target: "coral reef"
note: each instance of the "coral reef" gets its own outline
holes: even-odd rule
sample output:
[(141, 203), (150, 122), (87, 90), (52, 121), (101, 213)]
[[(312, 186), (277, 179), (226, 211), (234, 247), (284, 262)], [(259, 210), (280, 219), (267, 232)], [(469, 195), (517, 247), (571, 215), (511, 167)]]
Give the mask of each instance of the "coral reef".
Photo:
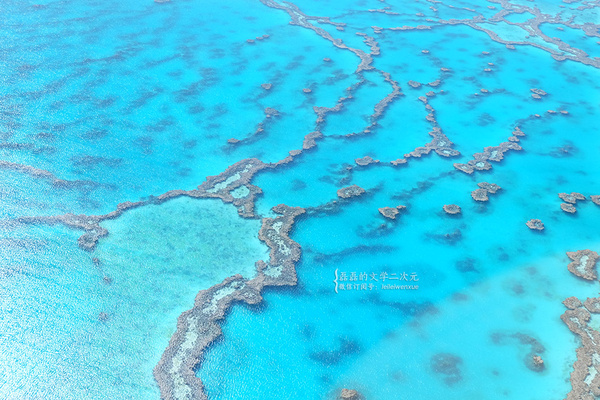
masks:
[[(311, 21), (315, 21), (319, 24), (328, 24), (336, 26), (345, 26), (343, 24), (332, 22), (329, 17), (324, 17), (310, 16), (305, 14), (294, 4), (290, 2), (280, 4), (272, 0), (259, 0), (266, 6), (287, 12), (291, 18), (290, 25), (297, 25), (315, 32), (316, 34), (329, 41), (337, 48), (350, 51), (360, 58), (361, 61), (356, 70), (357, 73), (366, 70), (373, 69), (372, 62), (372, 56), (360, 49), (349, 47), (340, 40), (335, 38), (328, 32), (324, 29), (312, 24)], [(327, 62), (329, 60), (323, 59)]]
[(484, 182), (480, 182), (482, 183), (478, 183), (479, 188), (471, 192), (471, 197), (476, 201), (481, 202), (485, 202), (489, 200), (488, 194), (494, 194), (502, 188), (498, 185), (493, 183)]
[[(294, 222), (306, 210), (280, 205), (271, 210), (279, 216), (263, 219), (259, 236), (270, 248), (269, 262), (256, 262), (256, 278), (248, 280), (237, 274), (198, 294), (193, 308), (179, 316), (177, 329), (154, 372), (163, 399), (206, 399), (202, 383), (195, 373), (206, 348), (221, 335), (220, 322), (234, 302), (256, 304), (261, 301), (264, 286), (296, 285), (295, 265), (300, 256), (300, 246), (288, 236)], [(379, 44), (373, 37), (363, 33), (358, 33), (370, 52), (349, 46), (319, 26), (330, 25), (343, 32), (346, 25), (324, 17), (306, 15), (294, 3), (260, 0), (264, 5), (287, 13), (291, 19), (290, 24), (312, 31), (338, 49), (354, 53), (360, 60), (355, 72), (358, 82), (347, 89), (347, 95), (338, 99), (335, 107), (313, 107), (317, 117), (315, 130), (305, 135), (301, 149), (289, 151), (289, 156), (276, 163), (268, 164), (256, 158), (248, 158), (232, 165), (219, 175), (207, 177), (205, 182), (193, 190), (172, 190), (142, 201), (120, 203), (112, 213), (96, 216), (65, 214), (60, 216), (19, 218), (16, 222), (24, 224), (61, 224), (84, 232), (78, 240), (80, 248), (92, 251), (100, 239), (109, 233), (101, 225), (102, 221), (118, 217), (128, 210), (150, 204), (157, 204), (181, 196), (197, 198), (218, 198), (235, 206), (242, 217), (255, 219), (255, 200), (263, 191), (250, 183), (257, 172), (292, 162), (295, 157), (316, 146), (327, 114), (342, 111), (345, 101), (353, 99), (353, 91), (365, 83), (362, 71), (374, 71), (381, 74), (393, 90), (376, 104), (366, 127), (356, 135), (369, 133), (377, 127), (378, 120), (396, 98), (403, 95), (400, 87), (390, 74), (373, 67), (373, 58), (380, 54)], [(544, 13), (537, 8), (513, 4), (508, 0), (490, 0), (502, 7), (491, 19), (479, 14), (473, 18), (442, 20), (438, 15), (438, 0), (429, 0), (435, 20), (420, 12), (415, 15), (433, 24), (386, 28), (371, 26), (375, 35), (387, 31), (429, 30), (438, 25), (464, 25), (487, 34), (491, 39), (513, 50), (517, 46), (532, 46), (550, 53), (557, 61), (570, 60), (600, 68), (600, 60), (543, 33), (540, 24), (562, 24), (591, 36), (598, 36), (596, 24), (575, 24), (575, 17), (564, 21), (559, 13), (555, 16)], [(581, 338), (582, 343), (571, 379), (573, 390), (568, 396), (568, 400), (585, 399), (600, 395), (600, 375), (594, 372), (600, 368), (600, 335), (588, 326), (591, 313), (600, 312), (600, 298), (582, 301), (570, 297), (564, 303), (568, 309), (562, 318), (572, 331)], [(391, 162), (393, 166), (406, 164), (409, 157), (418, 158), (433, 151), (443, 157), (454, 157), (460, 154), (438, 124), (435, 110), (429, 102), (444, 95), (444, 90), (433, 91), (443, 83), (440, 78), (428, 83), (408, 81), (412, 93), (419, 93), (421, 86), (427, 92), (419, 97), (427, 112), (426, 119), (432, 125), (430, 142)], [(524, 133), (517, 127), (507, 141), (495, 146), (486, 147), (466, 163), (455, 163), (453, 167), (468, 174), (493, 168), (491, 162), (500, 162), (508, 150), (521, 150), (519, 143)], [(457, 355), (442, 353), (431, 358), (431, 367), (449, 386), (460, 381), (462, 360)], [(568, 267), (573, 274), (588, 280), (596, 279), (595, 264), (599, 255), (589, 249), (567, 254), (573, 260)], [(13, 170), (50, 181), (55, 187), (96, 184), (92, 182), (61, 180), (48, 171), (0, 160), (0, 168)], [(545, 364), (536, 340), (522, 335), (513, 335), (523, 344), (530, 345), (532, 350), (526, 357), (527, 366), (536, 372), (542, 370)], [(507, 40), (502, 38), (500, 30), (494, 31), (496, 21), (519, 27), (540, 40)], [(226, 147), (231, 149), (254, 140), (264, 132), (266, 122), (279, 114), (274, 108), (266, 108), (264, 121), (245, 139), (230, 138)], [(486, 201), (501, 188), (495, 184), (483, 182), (471, 194), (475, 201)], [(560, 193), (564, 212), (575, 213), (577, 201), (586, 197), (578, 193)], [(356, 185), (339, 188), (336, 196), (345, 199), (363, 195), (366, 190)], [(451, 233), (432, 235), (433, 239), (454, 243), (462, 238), (461, 230), (457, 229)], [(441, 68), (441, 61), (424, 49), (418, 57), (425, 57), (442, 71), (442, 78), (452, 72), (449, 68)], [(509, 22), (505, 17), (512, 13), (527, 11), (534, 17), (522, 23)], [(344, 201), (336, 200), (309, 211), (315, 213), (336, 211)], [(385, 218), (395, 219), (404, 206), (378, 208)], [(342, 389), (340, 399), (357, 399), (362, 397), (356, 390)], [(269, 34), (246, 40), (248, 48), (255, 50)], [(358, 166), (367, 166), (380, 161), (367, 156), (353, 160)], [(530, 88), (531, 98), (541, 101), (548, 94), (542, 89)], [(461, 214), (461, 208), (455, 204), (445, 204), (442, 209), (449, 214)], [(544, 224), (538, 218), (527, 221), (529, 229), (544, 230)], [(484, 70), (492, 80), (498, 67), (488, 62)], [(499, 90), (480, 88), (481, 97), (489, 98)], [(367, 11), (390, 15), (398, 15), (387, 7)], [(550, 115), (569, 115), (568, 110), (547, 110)], [(101, 311), (97, 320), (107, 321), (109, 314)], [(266, 91), (272, 90), (273, 83), (265, 83), (260, 86)], [(338, 185), (351, 183), (348, 173)], [(589, 196), (594, 203), (600, 205), (600, 196)], [(335, 69), (338, 63), (318, 68)], [(588, 7), (594, 2), (584, 1), (580, 7)], [(99, 268), (101, 261), (95, 258), (91, 261)], [(303, 88), (302, 93), (311, 94), (311, 88)], [(331, 64), (331, 58), (323, 58), (323, 62)], [(104, 277), (105, 283), (111, 283), (110, 277)], [(164, 4), (170, 0), (153, 0)], [(404, 306), (414, 310), (415, 304)], [(307, 102), (313, 96), (305, 96)], [(476, 87), (484, 86), (480, 81)]]
[(575, 275), (584, 279), (591, 280), (596, 280), (597, 276), (595, 268), (596, 263), (600, 256), (594, 251), (586, 249), (587, 250), (581, 250), (574, 252), (566, 252), (567, 256), (573, 261), (568, 264), (568, 270)]
[(389, 162), (394, 166), (402, 165), (407, 163), (407, 160), (403, 158), (399, 158), (399, 159)]
[[(600, 367), (600, 332), (590, 326), (591, 313), (600, 313), (600, 298), (588, 298), (582, 303), (577, 297), (569, 297), (562, 302), (568, 308), (561, 318), (571, 331), (581, 339), (581, 346), (576, 350), (577, 357), (570, 378), (572, 389), (567, 395), (566, 400), (594, 399), (600, 395), (600, 376), (597, 372)], [(567, 256), (573, 260), (568, 266), (570, 272), (579, 277), (593, 281), (598, 277), (595, 270), (595, 265), (599, 257), (595, 251), (587, 250), (581, 250), (576, 252), (568, 252)]]
[(539, 219), (531, 219), (526, 222), (527, 227), (528, 227), (532, 230), (536, 230), (541, 231), (545, 229), (543, 222)]
[(511, 137), (509, 137), (507, 142), (503, 142), (496, 146), (485, 147), (483, 152), (474, 154), (473, 159), (465, 163), (455, 163), (454, 167), (459, 170), (468, 174), (472, 174), (476, 170), (480, 171), (484, 170), (488, 170), (493, 167), (489, 161), (500, 162), (503, 158), (505, 153), (510, 150), (514, 150), (518, 151), (523, 149), (520, 145), (515, 142), (518, 141), (518, 137), (524, 135), (520, 128), (516, 127)]
[(95, 187), (100, 186), (98, 183), (90, 181), (84, 181), (80, 180), (72, 181), (59, 178), (52, 173), (48, 171), (31, 166), (17, 163), (0, 160), (0, 169), (6, 169), (20, 172), (36, 178), (48, 180), (54, 187), (61, 188), (79, 187), (84, 186)]
[(478, 183), (478, 185), (481, 189), (483, 189), (492, 194), (494, 194), (499, 190), (502, 188), (498, 185), (493, 183), (484, 182)]
[[(218, 198), (227, 203), (232, 203), (237, 209), (240, 216), (248, 218), (254, 218), (254, 199), (263, 191), (258, 187), (249, 183), (253, 176), (259, 171), (266, 168), (273, 168), (292, 161), (291, 156), (276, 163), (266, 164), (255, 158), (245, 159), (234, 164), (218, 175), (207, 177), (205, 182), (196, 189), (187, 191), (183, 190), (172, 190), (157, 196), (152, 196), (146, 200), (135, 202), (125, 202), (118, 204), (116, 210), (104, 215), (93, 216), (68, 214), (57, 216), (23, 217), (16, 219), (17, 224), (40, 224), (53, 225), (60, 224), (86, 232), (78, 239), (78, 243), (81, 248), (88, 251), (94, 250), (100, 238), (107, 236), (109, 232), (99, 225), (102, 221), (117, 218), (123, 213), (130, 209), (150, 204), (157, 204), (181, 196), (188, 196), (194, 198)], [(243, 195), (237, 195), (238, 191)]]
[(535, 88), (531, 88), (533, 89), (530, 89), (532, 98), (537, 99), (537, 100), (542, 99), (542, 97), (547, 95), (547, 94), (544, 90)]
[(314, 131), (306, 135), (304, 138), (302, 149), (307, 150), (312, 148), (316, 146), (316, 139), (323, 137), (322, 133), (318, 131)]
[(572, 300), (567, 303), (568, 298), (565, 302), (568, 308), (561, 316), (562, 321), (567, 325), (570, 330), (580, 338), (582, 345), (576, 350), (577, 359), (574, 363), (570, 378), (572, 389), (567, 395), (566, 400), (582, 400), (593, 399), (600, 396), (600, 374), (596, 373), (600, 366), (600, 333), (588, 325), (592, 317), (589, 310), (581, 306), (581, 301), (577, 307)]
[[(411, 152), (404, 155), (404, 158), (415, 157), (420, 158), (423, 154), (428, 154), (432, 151), (434, 151), (439, 155), (445, 157), (452, 157), (459, 156), (460, 152), (452, 148), (453, 144), (443, 132), (436, 119), (435, 109), (429, 104), (428, 96), (431, 97), (436, 94), (430, 91), (427, 96), (419, 96), (418, 99), (424, 104), (427, 111), (429, 112), (426, 117), (426, 120), (432, 124), (433, 128), (428, 134), (434, 138), (424, 146), (418, 147)], [(435, 86), (439, 85), (440, 79), (436, 82)]]
[(227, 143), (231, 145), (240, 145), (253, 143), (260, 139), (268, 125), (274, 118), (280, 115), (279, 111), (271, 107), (266, 107), (264, 110), (265, 116), (263, 120), (257, 124), (256, 130), (245, 138), (240, 140), (236, 138), (227, 139)]
[(386, 218), (394, 220), (396, 218), (400, 211), (406, 209), (406, 206), (400, 205), (396, 207), (383, 207), (378, 209), (379, 213), (385, 217)]
[(480, 188), (473, 191), (471, 193), (472, 198), (476, 201), (480, 202), (484, 202), (489, 200), (488, 193), (488, 191)]
[(455, 204), (448, 204), (443, 206), (443, 210), (448, 214), (452, 215), (461, 214), (461, 207)]
[(565, 193), (559, 193), (558, 196), (566, 203), (576, 204), (578, 200), (586, 200), (585, 196), (580, 193), (574, 192), (573, 192), (569, 194)]
[(371, 157), (370, 156), (366, 156), (364, 157), (355, 159), (355, 163), (359, 166), (366, 166), (370, 164), (377, 163), (379, 163), (379, 160), (375, 160)]
[[(487, 34), (492, 40), (505, 45), (507, 49), (513, 50), (518, 46), (531, 46), (546, 51), (557, 61), (571, 60), (600, 69), (600, 58), (590, 56), (584, 51), (571, 46), (556, 37), (551, 37), (543, 33), (539, 26), (546, 23), (555, 24), (561, 24), (581, 31), (590, 36), (599, 36), (592, 23), (577, 24), (573, 22), (573, 18), (567, 20), (561, 18), (560, 12), (556, 16), (544, 13), (537, 7), (530, 7), (523, 4), (515, 5), (508, 0), (492, 0), (503, 7), (494, 16), (486, 19), (482, 14), (468, 19), (461, 19), (437, 20), (438, 24), (455, 25), (465, 25)], [(502, 38), (492, 27), (499, 21), (520, 28), (527, 33), (526, 39), (534, 37), (539, 40), (511, 40)], [(514, 10), (521, 13), (526, 12), (532, 13), (534, 17), (519, 23), (510, 21), (504, 18)], [(491, 5), (491, 9), (497, 9)]]
[(166, 400), (185, 399), (207, 399), (202, 382), (195, 374), (198, 365), (206, 348), (218, 338), (222, 333), (219, 323), (234, 302), (243, 302), (250, 304), (256, 304), (262, 301), (261, 291), (267, 286), (292, 286), (297, 284), (295, 264), (300, 259), (300, 246), (289, 237), (289, 233), (296, 218), (305, 212), (302, 208), (279, 205), (271, 210), (280, 215), (275, 218), (263, 218), (259, 237), (270, 249), (269, 263), (260, 261), (256, 264), (257, 276), (249, 281), (238, 275), (227, 278), (221, 283), (198, 293), (193, 308), (183, 313), (178, 319), (176, 332), (172, 337), (158, 364), (154, 370), (154, 376), (158, 384), (162, 398)]
[(343, 388), (341, 391), (339, 398), (343, 400), (358, 400), (362, 399), (362, 397), (358, 391), (356, 390)]
[(429, 135), (433, 137), (433, 140), (422, 147), (418, 147), (410, 153), (404, 155), (404, 158), (415, 157), (419, 158), (423, 155), (428, 154), (432, 151), (434, 151), (439, 155), (445, 157), (449, 157), (458, 156), (460, 153), (452, 148), (453, 142), (450, 141), (440, 128), (434, 127), (432, 131), (429, 132)]
[(346, 187), (342, 188), (337, 191), (337, 196), (344, 199), (354, 197), (360, 196), (366, 192), (365, 189), (362, 188), (357, 185), (353, 185)]

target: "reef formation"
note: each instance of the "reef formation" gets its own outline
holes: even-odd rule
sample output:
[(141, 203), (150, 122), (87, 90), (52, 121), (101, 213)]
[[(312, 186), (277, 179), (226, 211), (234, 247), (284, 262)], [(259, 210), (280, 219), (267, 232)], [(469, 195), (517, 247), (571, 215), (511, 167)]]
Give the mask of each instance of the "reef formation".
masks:
[[(340, 32), (346, 30), (346, 24), (332, 21), (329, 17), (309, 16), (291, 2), (278, 3), (272, 0), (260, 0), (265, 6), (287, 13), (291, 19), (290, 24), (313, 32), (336, 48), (353, 54), (359, 59), (354, 75), (358, 81), (351, 85), (332, 107), (313, 106), (316, 118), (313, 130), (304, 136), (300, 148), (290, 150), (287, 157), (275, 163), (265, 163), (257, 158), (246, 158), (232, 165), (219, 175), (206, 177), (206, 181), (193, 190), (172, 190), (140, 201), (119, 203), (114, 211), (103, 215), (74, 215), (19, 217), (12, 224), (60, 224), (83, 232), (77, 242), (83, 250), (93, 251), (99, 240), (111, 233), (101, 225), (103, 221), (117, 218), (129, 210), (151, 204), (160, 204), (174, 198), (186, 196), (199, 199), (216, 198), (233, 205), (242, 218), (260, 218), (255, 211), (255, 201), (263, 189), (251, 183), (257, 173), (292, 163), (297, 158), (316, 150), (329, 114), (341, 112), (354, 97), (359, 88), (368, 85), (363, 73), (378, 73), (390, 88), (390, 92), (375, 104), (366, 124), (361, 130), (332, 138), (346, 140), (373, 133), (378, 127), (380, 120), (396, 99), (406, 95), (390, 73), (374, 66), (374, 59), (382, 51), (375, 37), (385, 31), (424, 31), (440, 25), (463, 25), (485, 33), (494, 41), (513, 49), (517, 46), (532, 46), (547, 52), (557, 61), (569, 60), (600, 69), (600, 60), (543, 33), (539, 26), (545, 23), (566, 26), (594, 37), (600, 37), (596, 26), (565, 20), (558, 14), (554, 16), (542, 13), (538, 8), (514, 4), (507, 0), (489, 0), (502, 8), (489, 19), (479, 15), (466, 19), (426, 19), (432, 25), (401, 26), (386, 28), (371, 26), (374, 36), (364, 33), (357, 33), (369, 51), (349, 46), (322, 27), (333, 27)], [(264, 218), (258, 236), (270, 249), (269, 262), (256, 262), (256, 276), (249, 280), (237, 274), (197, 294), (193, 308), (181, 314), (177, 322), (177, 330), (153, 372), (163, 399), (206, 399), (203, 382), (194, 374), (207, 347), (221, 335), (220, 323), (234, 303), (258, 304), (262, 299), (263, 288), (271, 286), (291, 286), (297, 283), (295, 267), (301, 255), (300, 245), (289, 238), (294, 222), (305, 214), (311, 215), (341, 207), (344, 201), (372, 193), (357, 185), (349, 185), (337, 190), (338, 199), (322, 207), (309, 210), (280, 204), (271, 209), (276, 217)], [(394, 160), (383, 162), (370, 156), (355, 158), (352, 168), (363, 169), (405, 165), (431, 153), (447, 158), (453, 158), (461, 155), (439, 124), (434, 103), (444, 94), (444, 80), (453, 73), (451, 69), (439, 65), (439, 78), (431, 81), (403, 80), (409, 86), (407, 94), (414, 96), (424, 110), (424, 118), (430, 126), (428, 134), (432, 140)], [(583, 303), (574, 297), (563, 302), (568, 309), (562, 317), (570, 330), (581, 338), (582, 343), (571, 379), (573, 389), (567, 400), (585, 399), (600, 395), (600, 376), (590, 373), (600, 359), (600, 335), (588, 325), (591, 313), (600, 313), (600, 299), (588, 299)], [(525, 135), (517, 125), (506, 141), (494, 146), (485, 147), (465, 163), (453, 163), (455, 169), (471, 176), (477, 171), (490, 171), (493, 162), (501, 162), (507, 152), (524, 150), (519, 143)], [(462, 379), (462, 359), (455, 354), (441, 353), (431, 357), (430, 368), (450, 387)], [(589, 249), (566, 254), (573, 260), (568, 267), (570, 272), (585, 280), (597, 280), (595, 265), (599, 255)], [(48, 181), (54, 186), (96, 185), (90, 181), (69, 181), (61, 179), (50, 172), (30, 166), (0, 160), (0, 168), (15, 171)], [(265, 117), (246, 139), (230, 138), (226, 147), (235, 148), (256, 141), (280, 114), (275, 108), (264, 108)], [(502, 22), (526, 31), (530, 40), (508, 40), (490, 28), (486, 22)], [(533, 348), (525, 359), (529, 367), (540, 372), (545, 365), (540, 353), (544, 351), (526, 338), (516, 337)], [(476, 202), (485, 202), (501, 188), (495, 183), (481, 182), (471, 195)], [(561, 209), (569, 213), (576, 213), (575, 204), (586, 199), (581, 193), (560, 193)], [(405, 206), (378, 208), (383, 217), (394, 220)], [(551, 95), (538, 87), (530, 89), (530, 96), (537, 102)], [(507, 15), (529, 13), (534, 17), (520, 23), (510, 22)], [(442, 209), (449, 215), (461, 214), (461, 207), (455, 204), (445, 204)], [(356, 390), (342, 389), (340, 398), (357, 399), (362, 397)], [(532, 230), (543, 231), (544, 225), (540, 219), (530, 219), (526, 224)], [(277, 92), (279, 85), (264, 82), (261, 86), (263, 92)], [(270, 35), (245, 40), (248, 47), (256, 46)], [(444, 241), (460, 240), (460, 231), (446, 235)], [(548, 110), (547, 115), (569, 116), (566, 110)], [(488, 62), (483, 71), (492, 77), (496, 66)], [(484, 97), (492, 95), (494, 91), (482, 88), (477, 96)], [(394, 16), (387, 8), (368, 11)], [(589, 200), (600, 206), (600, 196), (592, 195)], [(102, 313), (97, 316), (100, 321), (107, 321), (111, 315)], [(305, 87), (302, 92), (311, 98), (312, 89)], [(432, 57), (431, 51), (423, 49), (422, 57)], [(326, 56), (322, 62), (332, 65), (332, 59)], [(430, 1), (437, 16), (436, 1)], [(154, 0), (163, 4), (169, 0)], [(592, 3), (584, 1), (582, 8)]]
[(244, 302), (248, 304), (257, 304), (262, 300), (261, 291), (268, 286), (296, 285), (297, 280), (295, 266), (300, 257), (300, 246), (289, 237), (289, 233), (296, 217), (305, 212), (302, 208), (280, 205), (273, 208), (274, 212), (281, 215), (275, 218), (263, 218), (259, 237), (270, 249), (270, 258), (268, 263), (260, 262), (256, 264), (257, 276), (247, 281), (240, 274), (226, 279), (221, 283), (201, 292), (196, 296), (195, 305), (191, 310), (185, 312), (178, 318), (177, 329), (154, 371), (154, 375), (160, 389), (162, 398), (166, 400), (179, 399), (207, 399), (202, 382), (195, 374), (196, 369), (206, 348), (223, 333), (218, 322), (223, 319), (228, 309), (236, 302)]
[[(577, 359), (574, 363), (570, 378), (572, 389), (567, 395), (566, 400), (594, 399), (600, 395), (600, 374), (596, 373), (600, 366), (600, 332), (590, 326), (592, 315), (600, 313), (600, 297), (594, 298), (588, 298), (583, 302), (576, 297), (570, 297), (562, 302), (568, 308), (561, 316), (562, 320), (574, 334), (578, 336), (581, 341), (581, 345), (576, 351)], [(587, 249), (566, 253), (572, 261), (568, 266), (569, 271), (580, 278), (592, 281), (597, 280), (596, 263), (599, 257), (595, 251)]]

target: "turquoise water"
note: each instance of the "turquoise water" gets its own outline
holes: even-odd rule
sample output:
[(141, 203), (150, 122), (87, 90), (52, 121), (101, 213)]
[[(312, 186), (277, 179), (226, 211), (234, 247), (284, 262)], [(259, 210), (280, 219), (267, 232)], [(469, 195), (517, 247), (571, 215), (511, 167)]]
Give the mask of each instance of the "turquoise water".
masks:
[(151, 372), (176, 328), (174, 322), (181, 313), (191, 307), (196, 293), (238, 272), (248, 278), (254, 277), (254, 262), (268, 259), (267, 248), (257, 238), (260, 221), (239, 219), (235, 209), (216, 200), (195, 200), (182, 198), (157, 206), (150, 206), (133, 210), (118, 219), (102, 223), (111, 232), (92, 255), (100, 260), (95, 264), (89, 255), (73, 246), (77, 238), (76, 233), (60, 229), (37, 229), (31, 232), (15, 232), (21, 243), (12, 238), (4, 242), (1, 254), (3, 299), (2, 328), (3, 361), (0, 372), (7, 379), (0, 390), (11, 398), (64, 398), (67, 392), (70, 398), (160, 398)]
[(534, 18), (536, 17), (532, 14), (528, 12), (523, 12), (525, 13), (512, 13), (505, 16), (504, 18), (509, 21), (515, 23), (522, 23)]
[[(551, 37), (556, 37), (573, 47), (583, 50), (591, 57), (598, 57), (600, 54), (600, 38), (586, 35), (585, 33), (567, 26), (561, 25), (542, 24), (540, 28), (545, 34)], [(596, 17), (596, 21), (600, 19), (600, 17)]]
[[(304, 253), (297, 264), (298, 286), (265, 290), (263, 302), (255, 306), (234, 304), (222, 323), (223, 335), (207, 349), (196, 369), (209, 399), (335, 399), (343, 387), (358, 389), (367, 399), (491, 399), (536, 400), (564, 398), (571, 388), (569, 378), (580, 342), (560, 319), (565, 297), (597, 297), (598, 283), (581, 281), (568, 272), (565, 252), (588, 248), (599, 252), (600, 207), (589, 201), (579, 202), (574, 216), (561, 211), (558, 192), (600, 194), (599, 140), (597, 129), (600, 82), (598, 68), (575, 61), (556, 62), (547, 51), (527, 45), (512, 50), (467, 25), (447, 25), (436, 21), (494, 15), (499, 11), (482, 2), (323, 1), (305, 0), (293, 2), (306, 14), (345, 24), (343, 31), (321, 21), (309, 20), (347, 45), (368, 52), (360, 32), (375, 38), (380, 48), (371, 70), (355, 73), (361, 59), (309, 30), (289, 23), (290, 15), (256, 1), (235, 0), (221, 3), (194, 0), (150, 1), (2, 1), (0, 37), (0, 162), (0, 180), (0, 399), (159, 399), (160, 393), (152, 373), (175, 331), (179, 314), (193, 307), (196, 294), (236, 274), (253, 279), (257, 260), (268, 261), (268, 247), (257, 237), (262, 221), (278, 203), (308, 208), (290, 233)], [(251, 181), (263, 190), (256, 202), (257, 218), (241, 219), (233, 206), (218, 199), (178, 198), (133, 209), (100, 224), (110, 232), (91, 254), (76, 247), (81, 232), (58, 225), (14, 225), (16, 217), (66, 214), (102, 215), (114, 211), (119, 203), (149, 198), (174, 189), (190, 190), (239, 161), (252, 156), (273, 164), (302, 146), (304, 136), (316, 129), (315, 107), (332, 107), (349, 94), (340, 111), (327, 114), (316, 146), (294, 158), (293, 162), (259, 172)], [(508, 151), (492, 169), (468, 175), (455, 169), (453, 163), (466, 163), (485, 148), (505, 142), (517, 125), (527, 135), (520, 138), (521, 151)], [(432, 153), (394, 167), (389, 163), (431, 141), (430, 131), (438, 125), (461, 155), (447, 159)], [(567, 27), (559, 32), (553, 24), (541, 24), (542, 31), (596, 57), (597, 38)], [(597, 8), (582, 11), (558, 1), (522, 2), (548, 12), (575, 16), (574, 23), (597, 22)], [(335, 271), (378, 276), (377, 288), (335, 292)], [(481, 23), (504, 39), (525, 40), (555, 48), (514, 25)], [(385, 290), (380, 286), (383, 273), (418, 277), (418, 290)], [(517, 338), (530, 337), (543, 346), (544, 371), (531, 371), (524, 362), (531, 349)], [(485, 203), (474, 202), (470, 193), (484, 180), (503, 187)], [(376, 121), (373, 108), (393, 90), (382, 70), (403, 89)], [(341, 202), (336, 190), (353, 184), (363, 187), (367, 194)], [(433, 361), (442, 353), (457, 361), (455, 368), (436, 373)], [(382, 217), (377, 208), (407, 206), (394, 221)], [(526, 220), (539, 217), (547, 228), (541, 233), (527, 229)], [(443, 204), (460, 204), (462, 215), (449, 217), (442, 209)], [(435, 111), (435, 121), (428, 121), (426, 105), (418, 98), (433, 90), (427, 102)], [(361, 168), (354, 160), (368, 155), (381, 162)], [(392, 27), (431, 25), (429, 30), (396, 30)], [(532, 14), (509, 15), (508, 20), (521, 23)], [(543, 89), (548, 95), (532, 99), (532, 88)], [(278, 116), (265, 117), (266, 107), (278, 109)], [(43, 177), (21, 166), (51, 172)]]

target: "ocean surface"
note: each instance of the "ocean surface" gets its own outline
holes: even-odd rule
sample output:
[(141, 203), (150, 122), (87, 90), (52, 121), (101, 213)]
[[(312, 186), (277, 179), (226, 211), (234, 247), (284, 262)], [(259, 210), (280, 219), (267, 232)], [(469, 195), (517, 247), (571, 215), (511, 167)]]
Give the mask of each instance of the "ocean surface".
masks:
[[(567, 252), (588, 249), (600, 252), (600, 208), (588, 196), (600, 194), (600, 3), (596, 1), (493, 1), (295, 0), (291, 3), (266, 1), (144, 0), (0, 0), (0, 399), (167, 399), (152, 373), (177, 329), (177, 317), (194, 306), (195, 295), (236, 274), (253, 279), (258, 261), (269, 262), (269, 247), (259, 236), (262, 218), (274, 218), (273, 207), (282, 204), (305, 209), (288, 234), (303, 250), (296, 264), (297, 286), (266, 287), (259, 305), (236, 302), (219, 322), (223, 333), (205, 349), (194, 370), (210, 400), (338, 399), (342, 388), (355, 389), (367, 400), (476, 399), (563, 400), (572, 389), (571, 375), (581, 341), (560, 318), (566, 309), (562, 302), (572, 295), (582, 300), (597, 297), (600, 287), (569, 272)], [(263, 191), (256, 197), (254, 218), (243, 218), (233, 205), (218, 198), (179, 197), (163, 202), (155, 198), (171, 190), (192, 190), (238, 161), (255, 158), (274, 165), (305, 144), (305, 135), (317, 131), (323, 135), (289, 162), (258, 171), (250, 180)], [(104, 216), (126, 201), (145, 203), (99, 223), (108, 233), (91, 252), (77, 245), (82, 231), (47, 218), (67, 214)], [(507, 150), (502, 160), (469, 174), (455, 168), (489, 147), (515, 141), (523, 150)], [(432, 141), (439, 128), (457, 154), (448, 158), (433, 150), (418, 157), (408, 154)], [(573, 214), (563, 211), (558, 193), (585, 194)], [(471, 196), (483, 181), (502, 187), (482, 203)], [(336, 191), (354, 184), (366, 190), (361, 196), (341, 200)], [(386, 218), (378, 209), (403, 205), (395, 219)], [(461, 214), (449, 215), (441, 208), (449, 203), (461, 206)], [(527, 228), (529, 219), (543, 220), (543, 232)], [(545, 360), (543, 369), (531, 368), (534, 352)], [(379, 161), (364, 166), (355, 160), (367, 156)], [(595, 315), (589, 325), (600, 330), (600, 319)], [(361, 70), (361, 52), (371, 63)], [(317, 122), (319, 107), (329, 108)]]

